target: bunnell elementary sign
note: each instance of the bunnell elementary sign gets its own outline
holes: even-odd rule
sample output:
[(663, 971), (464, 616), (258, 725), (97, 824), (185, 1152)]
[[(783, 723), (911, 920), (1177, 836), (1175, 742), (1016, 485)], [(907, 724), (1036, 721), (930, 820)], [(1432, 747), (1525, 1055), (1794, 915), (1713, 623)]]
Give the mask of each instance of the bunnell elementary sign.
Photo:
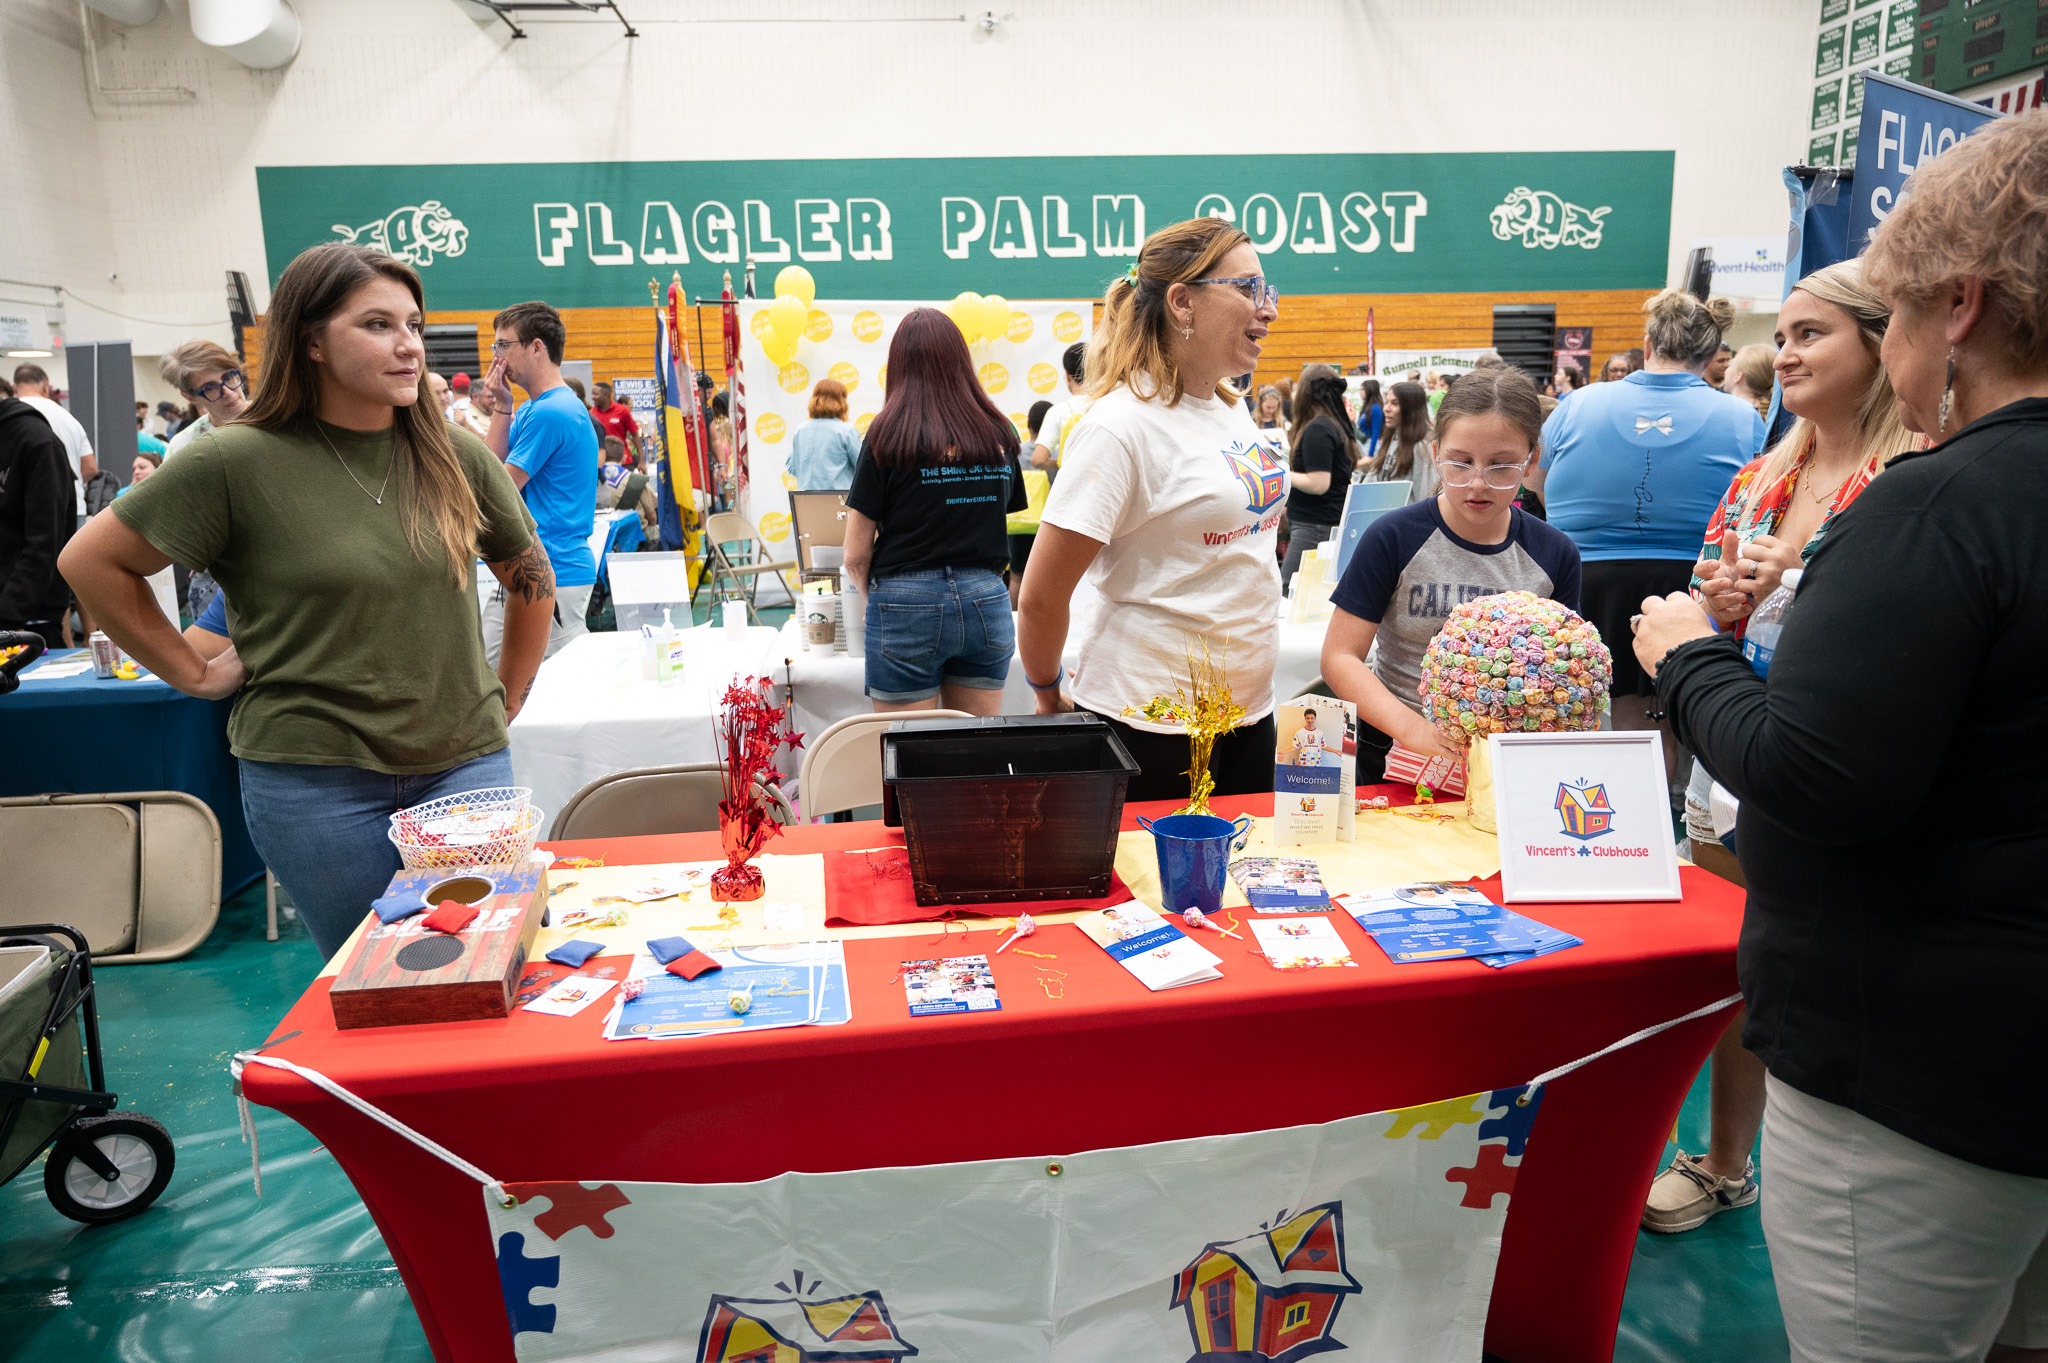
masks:
[(969, 289), (1020, 298), (1099, 297), (1152, 230), (1189, 216), (1220, 215), (1248, 232), (1277, 288), (1293, 294), (1658, 288), (1667, 272), (1673, 152), (816, 160), (806, 161), (259, 167), (257, 175), (271, 279), (303, 249), (327, 241), (359, 242), (407, 260), (422, 271), (435, 309), (493, 308), (531, 296), (569, 307), (644, 304), (648, 273), (679, 271), (692, 298), (716, 295), (723, 273), (751, 259), (766, 271), (762, 288), (783, 263), (805, 264), (824, 297), (931, 300)]

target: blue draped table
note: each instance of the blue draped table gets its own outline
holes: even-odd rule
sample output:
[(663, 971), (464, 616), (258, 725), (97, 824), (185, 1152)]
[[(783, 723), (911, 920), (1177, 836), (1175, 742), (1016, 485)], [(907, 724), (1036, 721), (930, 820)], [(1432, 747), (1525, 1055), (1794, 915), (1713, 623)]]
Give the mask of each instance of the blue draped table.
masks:
[(134, 681), (96, 678), (90, 670), (76, 676), (34, 681), (34, 675), (51, 661), (79, 656), (83, 650), (55, 650), (28, 670), (17, 690), (0, 698), (0, 796), (174, 790), (196, 796), (214, 812), (222, 831), (222, 898), (261, 877), (265, 866), (254, 848), (242, 811), (238, 766), (228, 747), (226, 728), (232, 702), (196, 700), (149, 675)]

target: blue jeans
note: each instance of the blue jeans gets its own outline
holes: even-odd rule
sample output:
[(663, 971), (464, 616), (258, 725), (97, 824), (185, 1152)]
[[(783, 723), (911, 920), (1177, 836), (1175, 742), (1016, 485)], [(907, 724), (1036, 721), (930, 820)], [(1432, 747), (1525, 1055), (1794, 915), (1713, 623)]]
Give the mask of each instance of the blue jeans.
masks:
[(430, 800), (475, 789), (514, 785), (509, 747), (436, 774), (397, 776), (354, 767), (279, 763), (239, 759), (244, 814), (257, 850), (293, 900), (323, 958), (333, 957), (403, 865), (388, 835), (390, 814)]
[(938, 695), (942, 685), (1002, 691), (1016, 643), (1009, 593), (999, 574), (984, 568), (946, 568), (898, 573), (872, 582), (866, 608), (865, 689), (871, 699), (893, 703), (917, 702)]

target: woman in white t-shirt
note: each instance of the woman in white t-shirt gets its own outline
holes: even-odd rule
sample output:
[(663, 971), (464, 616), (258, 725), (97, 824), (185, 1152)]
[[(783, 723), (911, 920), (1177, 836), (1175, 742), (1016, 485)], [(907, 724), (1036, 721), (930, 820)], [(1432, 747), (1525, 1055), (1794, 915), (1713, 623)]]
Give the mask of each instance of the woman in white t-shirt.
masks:
[[(1245, 234), (1219, 219), (1203, 218), (1172, 225), (1148, 238), (1131, 270), (1107, 291), (1102, 327), (1087, 348), (1089, 415), (1068, 440), (1020, 595), (1019, 654), (1041, 715), (1081, 707), (1111, 722), (1142, 770), (1127, 792), (1133, 800), (1170, 798), (1187, 792), (1188, 743), (1179, 727), (1125, 719), (1125, 711), (1188, 684), (1189, 653), (1206, 645), (1247, 715), (1246, 724), (1216, 743), (1210, 767), (1217, 795), (1271, 791), (1275, 745), (1273, 684), (1281, 596), (1274, 540), (1288, 490), (1287, 464), (1264, 441), (1228, 377), (1253, 371), (1278, 301)], [(1061, 671), (1072, 611), (1079, 663), (1069, 679)]]

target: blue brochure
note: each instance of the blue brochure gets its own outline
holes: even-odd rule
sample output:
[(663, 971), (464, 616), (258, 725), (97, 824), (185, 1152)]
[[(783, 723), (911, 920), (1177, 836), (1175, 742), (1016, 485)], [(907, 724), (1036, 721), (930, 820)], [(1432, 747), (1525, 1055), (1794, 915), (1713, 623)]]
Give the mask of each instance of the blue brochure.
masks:
[(763, 1030), (781, 1027), (842, 1024), (851, 1018), (842, 945), (838, 941), (752, 947), (709, 953), (722, 968), (689, 981), (664, 972), (646, 954), (636, 959), (634, 973), (645, 980), (639, 997), (623, 1001), (607, 1022), (604, 1033), (607, 1039), (656, 1039)]
[(1345, 907), (1394, 963), (1406, 963), (1471, 957), (1496, 967), (1581, 944), (1579, 939), (1533, 921), (1492, 902), (1469, 885), (1425, 883), (1397, 887), (1360, 898), (1346, 898)]

